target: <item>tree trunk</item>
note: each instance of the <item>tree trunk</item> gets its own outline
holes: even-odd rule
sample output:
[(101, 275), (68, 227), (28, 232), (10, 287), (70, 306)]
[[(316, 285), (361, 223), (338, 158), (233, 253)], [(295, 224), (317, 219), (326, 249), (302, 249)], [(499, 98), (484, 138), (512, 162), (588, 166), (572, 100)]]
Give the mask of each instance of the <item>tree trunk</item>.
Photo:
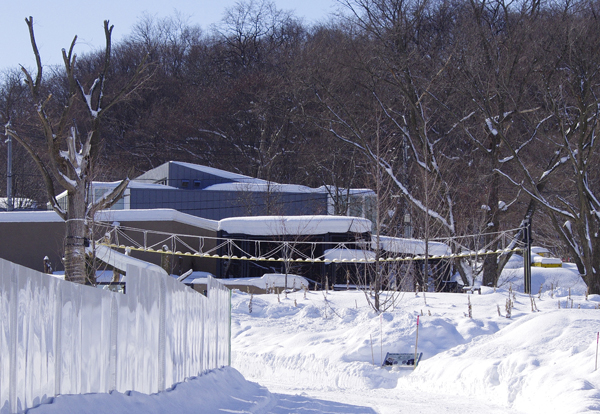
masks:
[(84, 284), (87, 282), (85, 263), (86, 263), (86, 254), (85, 249), (88, 239), (87, 228), (85, 220), (86, 216), (86, 196), (87, 186), (80, 185), (76, 187), (76, 192), (68, 192), (68, 206), (64, 247), (65, 280), (77, 283)]
[[(491, 250), (495, 251), (497, 248), (496, 234), (499, 229), (499, 192), (500, 176), (495, 172), (499, 167), (498, 156), (498, 152), (500, 144), (500, 139), (497, 134), (490, 132), (491, 141), (490, 143), (491, 179), (487, 203), (485, 226), (484, 232), (486, 235), (484, 241), (487, 250)], [(496, 286), (499, 276), (497, 255), (493, 254), (484, 256), (482, 285), (488, 287)]]
[(591, 258), (591, 265), (593, 267), (585, 272), (584, 279), (588, 287), (588, 294), (600, 294), (600, 271), (599, 273), (600, 265), (600, 246), (597, 238), (592, 241), (593, 245), (593, 254)]

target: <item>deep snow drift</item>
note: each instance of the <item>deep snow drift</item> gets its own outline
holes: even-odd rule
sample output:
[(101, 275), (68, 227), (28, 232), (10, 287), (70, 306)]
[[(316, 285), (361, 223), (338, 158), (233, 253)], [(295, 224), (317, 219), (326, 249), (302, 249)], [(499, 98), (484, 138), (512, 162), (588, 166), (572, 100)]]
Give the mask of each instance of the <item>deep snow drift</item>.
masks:
[[(232, 366), (179, 384), (174, 390), (150, 396), (121, 394), (74, 396), (60, 396), (51, 404), (38, 407), (33, 412), (86, 412), (126, 413), (137, 412), (240, 412), (271, 413), (311, 412), (352, 413), (535, 413), (581, 413), (600, 410), (600, 372), (595, 370), (597, 334), (600, 330), (600, 296), (585, 296), (585, 287), (573, 267), (532, 269), (532, 296), (521, 294), (522, 267), (514, 263), (503, 273), (502, 287), (496, 290), (482, 287), (482, 294), (417, 293), (397, 293), (394, 307), (379, 315), (369, 307), (364, 293), (355, 291), (292, 293), (285, 295), (250, 295), (237, 291), (232, 298)], [(379, 366), (386, 352), (415, 352), (417, 315), (420, 319), (418, 351), (425, 353), (417, 369), (387, 369)], [(507, 318), (506, 299), (512, 300), (511, 318)]]

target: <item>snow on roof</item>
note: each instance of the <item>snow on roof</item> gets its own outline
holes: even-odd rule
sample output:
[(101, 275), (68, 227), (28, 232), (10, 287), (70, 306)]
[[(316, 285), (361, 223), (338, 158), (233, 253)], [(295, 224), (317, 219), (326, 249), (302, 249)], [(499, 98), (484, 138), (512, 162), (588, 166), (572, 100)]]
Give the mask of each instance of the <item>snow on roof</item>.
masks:
[(214, 168), (201, 165), (184, 162), (175, 161), (171, 161), (172, 164), (183, 166), (198, 171), (217, 176), (234, 181), (248, 183), (266, 183), (266, 181), (256, 178), (226, 171)]
[(231, 234), (240, 234), (261, 236), (304, 235), (312, 235), (332, 233), (345, 233), (349, 232), (358, 233), (362, 233), (369, 232), (371, 228), (371, 221), (367, 219), (363, 218), (340, 216), (328, 216), (319, 215), (315, 216), (266, 216), (226, 218), (219, 221), (219, 230)]
[(251, 182), (235, 182), (231, 183), (225, 183), (215, 184), (204, 189), (204, 191), (216, 191), (257, 192), (297, 193), (321, 193), (320, 190), (311, 188), (306, 186), (290, 184), (280, 184), (272, 182), (261, 182), (257, 183)]
[(376, 257), (375, 252), (371, 251), (356, 249), (327, 249), (324, 253), (324, 260), (338, 260), (342, 261), (345, 260), (349, 261), (356, 260), (374, 260)]
[(50, 222), (63, 222), (63, 220), (58, 214), (51, 210), (45, 211), (22, 211), (0, 212), (0, 222), (11, 223), (37, 222), (41, 223)]
[(133, 210), (103, 210), (96, 215), (96, 219), (100, 221), (110, 222), (115, 221), (174, 221), (200, 228), (216, 231), (218, 230), (218, 221), (212, 220), (191, 215), (172, 209), (135, 209)]
[[(404, 254), (419, 255), (425, 254), (425, 244), (424, 240), (399, 238), (386, 236), (380, 236), (380, 247), (384, 250), (391, 252)], [(429, 249), (428, 250), (429, 256), (442, 256), (451, 254), (451, 250), (449, 246), (444, 243), (428, 241), (428, 245)], [(377, 247), (376, 237), (372, 236), (373, 249)]]
[(101, 245), (96, 245), (95, 252), (96, 258), (109, 265), (123, 272), (127, 271), (127, 265), (132, 265), (142, 269), (150, 269), (158, 272), (166, 276), (168, 274), (159, 266), (131, 257)]
[[(285, 287), (285, 274), (266, 274), (259, 278), (239, 278), (219, 279), (219, 282), (227, 286), (252, 286), (267, 290), (267, 287)], [(309, 283), (307, 279), (301, 276), (293, 274), (287, 274), (287, 288), (293, 288), (300, 289), (302, 285), (309, 287)], [(192, 282), (186, 281), (189, 284), (207, 284), (207, 277), (200, 277), (198, 278), (194, 278)]]
[(536, 246), (532, 246), (531, 248), (531, 252), (533, 253), (540, 254), (550, 254), (550, 251), (547, 249), (543, 247)]
[[(140, 182), (141, 181), (133, 181), (133, 180), (128, 183), (127, 189), (145, 189), (168, 190), (178, 190), (178, 188), (171, 186), (161, 184)], [(92, 184), (92, 189), (111, 189), (117, 187), (122, 181), (106, 182), (101, 182), (93, 181)], [(61, 199), (67, 196), (67, 192), (66, 190), (57, 195), (57, 199)]]
[[(209, 272), (205, 271), (194, 271), (189, 275), (180, 281), (186, 284), (195, 284), (200, 283), (195, 280), (198, 279), (204, 279), (205, 283), (208, 276), (215, 278), (217, 277), (213, 274)], [(181, 276), (182, 275), (171, 274), (170, 276), (176, 279), (180, 278)]]
[[(216, 231), (218, 230), (218, 221), (202, 218), (184, 213), (171, 209), (137, 209), (133, 210), (105, 210), (101, 211), (96, 214), (96, 220), (100, 221), (109, 222), (120, 221), (120, 222), (143, 221), (174, 221), (200, 228)], [(64, 222), (54, 211), (49, 210), (47, 211), (30, 211), (8, 212), (0, 212), (0, 222), (14, 223), (25, 222)]]
[(337, 193), (341, 195), (347, 195), (345, 194), (354, 195), (364, 195), (375, 196), (376, 194), (374, 190), (366, 188), (349, 188), (351, 189), (343, 188), (337, 188), (333, 186), (322, 186), (317, 189), (319, 192), (330, 193)]
[[(152, 183), (148, 183), (139, 181), (135, 181), (131, 180), (128, 185), (128, 188), (133, 189), (146, 189), (169, 190), (177, 190), (178, 188), (171, 186), (163, 184)], [(114, 184), (118, 185), (120, 183), (118, 182)]]

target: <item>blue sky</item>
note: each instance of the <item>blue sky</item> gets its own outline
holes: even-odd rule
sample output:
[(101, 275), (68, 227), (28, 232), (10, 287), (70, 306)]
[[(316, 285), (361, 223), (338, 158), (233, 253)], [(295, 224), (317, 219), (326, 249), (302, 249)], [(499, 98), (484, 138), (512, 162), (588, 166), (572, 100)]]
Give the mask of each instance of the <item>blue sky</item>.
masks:
[[(24, 17), (33, 16), (36, 37), (44, 65), (62, 63), (61, 49), (69, 46), (74, 36), (78, 36), (76, 52), (80, 54), (101, 48), (104, 42), (103, 22), (106, 18), (114, 25), (113, 36), (115, 42), (129, 34), (132, 27), (145, 13), (159, 18), (173, 15), (177, 12), (189, 18), (190, 23), (198, 24), (207, 30), (211, 24), (220, 22), (226, 8), (232, 7), (237, 0), (101, 0), (95, 3), (83, 0), (59, 0), (55, 2), (44, 0), (9, 1), (2, 6), (2, 24), (0, 30), (0, 70), (22, 65), (31, 69), (35, 64)], [(337, 4), (336, 0), (273, 0), (279, 9), (294, 11), (296, 16), (304, 18), (308, 24), (327, 18), (328, 14), (334, 12)]]

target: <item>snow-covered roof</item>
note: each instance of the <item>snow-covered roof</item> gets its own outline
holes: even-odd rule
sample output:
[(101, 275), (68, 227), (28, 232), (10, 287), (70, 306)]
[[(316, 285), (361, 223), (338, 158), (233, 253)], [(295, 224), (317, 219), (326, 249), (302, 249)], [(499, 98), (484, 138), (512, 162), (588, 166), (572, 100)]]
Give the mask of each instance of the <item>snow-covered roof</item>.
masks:
[[(267, 289), (267, 287), (278, 287), (282, 288), (285, 287), (285, 274), (266, 274), (259, 278), (237, 278), (219, 279), (219, 282), (227, 286), (254, 286), (263, 289)], [(302, 285), (309, 286), (309, 283), (307, 279), (301, 276), (293, 274), (287, 274), (287, 288), (293, 288), (300, 289)], [(207, 284), (207, 277), (198, 277), (200, 278), (195, 278), (191, 281), (185, 281), (189, 284)]]
[(317, 188), (318, 192), (330, 193), (334, 193), (337, 191), (338, 194), (343, 195), (349, 194), (350, 195), (362, 195), (377, 196), (374, 190), (366, 188), (353, 188), (349, 189), (345, 188), (337, 188), (333, 186), (322, 186)]
[(256, 178), (251, 177), (214, 168), (201, 165), (184, 162), (175, 161), (171, 161), (172, 164), (182, 166), (198, 171), (216, 176), (230, 180), (239, 182), (250, 183), (266, 183), (266, 181)]
[(532, 246), (531, 248), (531, 252), (537, 254), (550, 254), (550, 251), (547, 249), (543, 247), (536, 246)]
[[(133, 189), (146, 189), (169, 190), (177, 190), (178, 188), (171, 186), (163, 184), (152, 183), (148, 183), (137, 181), (130, 181), (128, 185), (128, 188)], [(115, 183), (118, 185), (119, 183), (120, 182)]]
[(532, 258), (531, 259), (532, 263), (538, 263), (546, 265), (562, 265), (562, 260), (558, 258), (552, 257), (548, 257), (542, 256), (538, 254), (532, 254)]
[(36, 223), (57, 222), (63, 222), (62, 218), (55, 212), (50, 210), (44, 211), (22, 211), (0, 212), (0, 222), (11, 223), (23, 223), (27, 222), (31, 223), (38, 222)]
[(165, 275), (166, 276), (167, 274), (160, 266), (131, 257), (102, 245), (97, 245), (95, 249), (95, 254), (96, 258), (109, 265), (123, 272), (127, 271), (127, 265), (132, 265), (142, 269), (151, 269)]
[(362, 233), (369, 232), (371, 228), (371, 221), (367, 219), (363, 218), (340, 216), (330, 216), (319, 215), (315, 216), (266, 216), (226, 218), (219, 221), (219, 230), (231, 234), (240, 234), (262, 236), (307, 235), (312, 235), (332, 233), (345, 233), (349, 232), (358, 233)]
[(101, 221), (109, 222), (116, 221), (175, 221), (184, 224), (190, 225), (199, 228), (216, 231), (218, 230), (218, 221), (212, 220), (191, 215), (172, 209), (135, 209), (133, 210), (103, 210), (96, 215), (96, 220)]
[[(425, 244), (424, 240), (400, 238), (385, 236), (380, 236), (380, 246), (383, 250), (396, 253), (416, 255), (421, 255), (425, 254)], [(451, 254), (451, 250), (449, 246), (444, 243), (428, 241), (428, 250), (429, 256), (442, 256)], [(372, 238), (373, 248), (376, 248), (377, 244), (375, 235)]]
[(318, 189), (314, 189), (306, 186), (289, 184), (280, 184), (272, 182), (261, 182), (257, 183), (251, 182), (234, 182), (232, 183), (225, 183), (215, 184), (204, 189), (204, 191), (220, 191), (251, 192), (265, 192), (288, 193), (322, 193)]
[[(127, 188), (130, 189), (145, 189), (168, 190), (178, 190), (178, 188), (162, 184), (139, 182), (141, 181), (129, 181)], [(92, 184), (92, 189), (111, 189), (117, 187), (122, 181), (106, 182), (101, 182), (93, 181)], [(61, 199), (67, 196), (67, 192), (66, 190), (57, 195), (57, 199)]]
[(376, 257), (375, 252), (371, 251), (356, 249), (327, 249), (324, 253), (324, 260), (338, 260), (342, 261), (345, 260), (349, 261), (356, 260), (374, 260)]
[[(133, 221), (173, 221), (193, 226), (199, 228), (216, 231), (218, 230), (218, 221), (202, 218), (184, 213), (171, 209), (137, 209), (133, 210), (104, 210), (97, 213), (96, 220), (100, 221), (109, 222), (120, 221), (124, 222)], [(14, 223), (23, 222), (64, 222), (54, 211), (49, 210), (47, 211), (30, 211), (8, 212), (0, 212), (0, 222)]]

